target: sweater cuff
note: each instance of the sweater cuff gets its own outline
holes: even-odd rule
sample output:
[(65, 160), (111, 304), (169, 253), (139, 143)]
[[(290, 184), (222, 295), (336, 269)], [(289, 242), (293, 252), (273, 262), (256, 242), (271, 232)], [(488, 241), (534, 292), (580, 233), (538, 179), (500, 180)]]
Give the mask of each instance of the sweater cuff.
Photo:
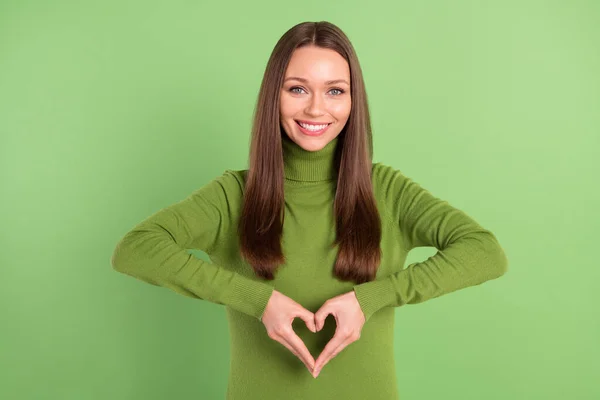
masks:
[(383, 279), (371, 281), (356, 285), (353, 288), (361, 308), (365, 317), (365, 322), (369, 320), (374, 313), (384, 307), (394, 304), (395, 295), (394, 291), (394, 287), (389, 277)]
[(251, 279), (239, 274), (235, 274), (232, 279), (231, 285), (228, 291), (224, 292), (221, 302), (236, 310), (252, 316), (260, 320), (274, 289), (274, 287), (266, 283)]

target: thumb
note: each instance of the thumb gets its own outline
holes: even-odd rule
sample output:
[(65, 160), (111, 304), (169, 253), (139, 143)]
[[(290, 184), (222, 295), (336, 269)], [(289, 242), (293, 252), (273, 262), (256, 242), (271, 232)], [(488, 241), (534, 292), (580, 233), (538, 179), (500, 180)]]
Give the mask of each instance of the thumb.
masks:
[(314, 320), (316, 327), (317, 330), (320, 331), (324, 325), (324, 321), (329, 314), (328, 307), (327, 305), (323, 305), (314, 315)]
[(313, 333), (316, 332), (314, 314), (308, 310), (303, 308), (299, 316), (305, 323), (306, 325)]

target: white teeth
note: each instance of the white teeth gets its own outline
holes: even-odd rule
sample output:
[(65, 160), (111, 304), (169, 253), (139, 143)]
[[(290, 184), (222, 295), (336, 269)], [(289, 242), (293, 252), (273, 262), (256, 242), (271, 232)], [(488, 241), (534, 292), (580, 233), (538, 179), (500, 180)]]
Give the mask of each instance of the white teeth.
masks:
[(323, 129), (328, 126), (328, 124), (320, 125), (310, 125), (299, 122), (299, 124), (304, 128), (313, 131), (318, 131)]

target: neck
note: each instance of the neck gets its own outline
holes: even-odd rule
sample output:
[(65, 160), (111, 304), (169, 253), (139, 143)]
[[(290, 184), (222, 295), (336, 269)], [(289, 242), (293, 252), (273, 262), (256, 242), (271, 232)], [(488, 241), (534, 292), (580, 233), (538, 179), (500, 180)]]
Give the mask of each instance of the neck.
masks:
[(282, 146), (284, 162), (284, 175), (285, 179), (297, 181), (314, 182), (330, 180), (337, 178), (337, 172), (334, 164), (336, 148), (339, 141), (339, 136), (337, 136), (321, 149), (316, 151), (308, 151), (304, 149), (291, 140), (285, 133), (282, 133)]

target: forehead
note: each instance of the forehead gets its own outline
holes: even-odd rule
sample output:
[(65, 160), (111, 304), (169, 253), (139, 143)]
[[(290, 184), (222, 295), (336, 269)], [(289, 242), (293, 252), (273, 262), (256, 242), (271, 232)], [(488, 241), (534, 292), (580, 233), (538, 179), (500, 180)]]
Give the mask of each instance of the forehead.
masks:
[(323, 83), (328, 80), (343, 79), (350, 81), (350, 70), (347, 61), (338, 53), (333, 50), (309, 46), (294, 50), (285, 74), (285, 78), (292, 77), (300, 77), (308, 80), (313, 83)]

